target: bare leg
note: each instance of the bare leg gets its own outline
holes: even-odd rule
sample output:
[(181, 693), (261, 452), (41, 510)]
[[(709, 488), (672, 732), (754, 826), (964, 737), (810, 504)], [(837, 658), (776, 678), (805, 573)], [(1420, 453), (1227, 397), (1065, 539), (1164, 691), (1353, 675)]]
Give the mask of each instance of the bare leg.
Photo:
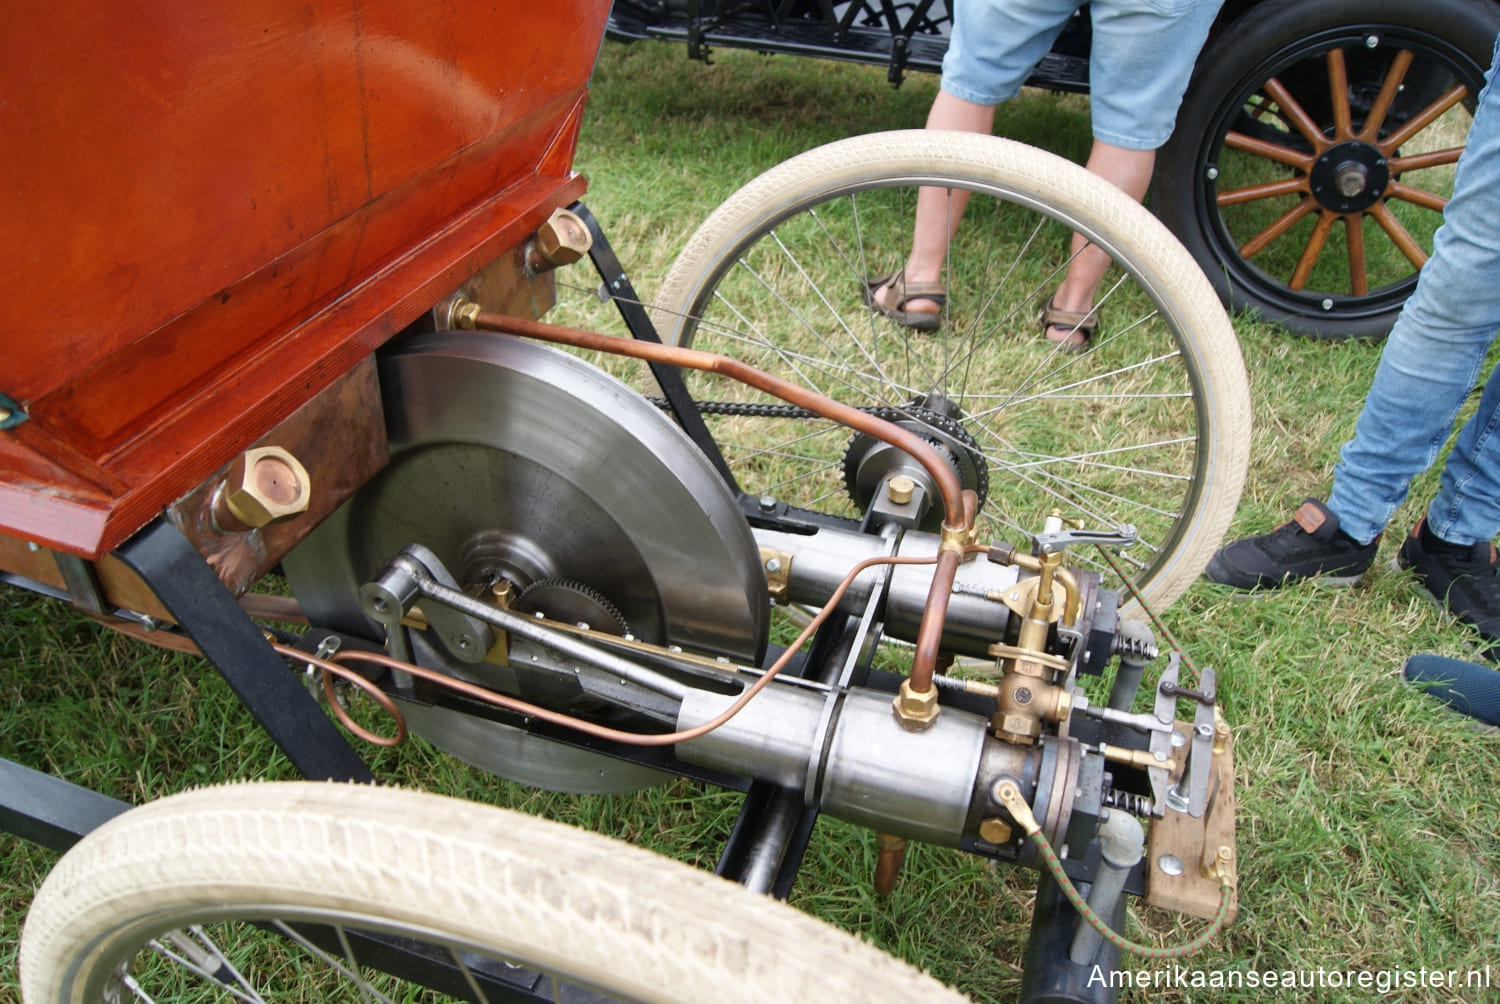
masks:
[[(1154, 165), (1155, 151), (1130, 150), (1095, 140), (1086, 167), (1092, 172), (1102, 177), (1138, 201), (1145, 197)], [(1110, 257), (1075, 233), (1072, 247), (1074, 256), (1064, 279), (1052, 299), (1055, 307), (1065, 310), (1087, 312), (1093, 305), (1097, 288), (1110, 263)], [(1046, 332), (1050, 340), (1076, 344), (1083, 340), (1081, 335), (1066, 328), (1054, 326)]]
[[(968, 199), (969, 192), (935, 188), (921, 188), (918, 195), (915, 218), (912, 250), (905, 266), (905, 278), (911, 283), (937, 281), (941, 279), (951, 235), (956, 231)], [(970, 103), (940, 90), (930, 110), (926, 129), (969, 131), (989, 135), (993, 130), (995, 107)], [(924, 299), (911, 299), (903, 309), (912, 312), (936, 312), (940, 309), (935, 301)], [(887, 306), (894, 308), (896, 297), (888, 284), (876, 292), (876, 300)]]

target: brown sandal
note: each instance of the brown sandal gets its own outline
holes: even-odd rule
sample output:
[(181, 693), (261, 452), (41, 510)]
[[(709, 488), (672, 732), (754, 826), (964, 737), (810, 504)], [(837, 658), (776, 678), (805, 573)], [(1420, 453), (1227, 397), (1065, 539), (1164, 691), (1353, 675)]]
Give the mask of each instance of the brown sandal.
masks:
[(1052, 328), (1067, 329), (1069, 339), (1075, 333), (1082, 335), (1082, 341), (1075, 342), (1047, 339), (1067, 352), (1081, 352), (1090, 346), (1098, 326), (1098, 319), (1092, 310), (1083, 312), (1064, 310), (1055, 306), (1053, 297), (1049, 297), (1047, 303), (1042, 307), (1039, 318), (1043, 336)]
[[(946, 287), (940, 282), (907, 283), (904, 276), (904, 268), (887, 275), (865, 280), (864, 302), (873, 311), (911, 329), (923, 332), (935, 331), (940, 325), (942, 308), (946, 307), (947, 295)], [(925, 299), (937, 302), (939, 311), (907, 311), (903, 309), (907, 303), (917, 299)], [(876, 300), (876, 292), (889, 284), (897, 300), (892, 308)]]

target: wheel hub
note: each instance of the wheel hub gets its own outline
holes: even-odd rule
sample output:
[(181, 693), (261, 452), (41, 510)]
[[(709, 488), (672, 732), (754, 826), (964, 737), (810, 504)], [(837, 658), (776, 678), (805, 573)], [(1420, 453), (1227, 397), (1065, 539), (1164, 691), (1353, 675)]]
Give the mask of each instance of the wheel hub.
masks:
[[(989, 485), (988, 465), (976, 440), (962, 425), (960, 409), (950, 400), (937, 393), (920, 398), (903, 408), (883, 409), (879, 416), (920, 436), (937, 449), (956, 471), (963, 489), (975, 490), (981, 507), (987, 496)], [(909, 474), (926, 483), (928, 476), (907, 453), (863, 433), (854, 435), (845, 452), (844, 475), (846, 488), (860, 509), (867, 509), (880, 485), (896, 474)], [(923, 529), (936, 530), (941, 523), (942, 509), (934, 504), (921, 524)], [(929, 498), (934, 489), (928, 485)]]
[(1314, 197), (1323, 208), (1341, 214), (1360, 212), (1375, 204), (1386, 194), (1390, 181), (1389, 164), (1383, 153), (1373, 145), (1358, 141), (1349, 141), (1332, 145), (1317, 158), (1310, 173), (1309, 180)]

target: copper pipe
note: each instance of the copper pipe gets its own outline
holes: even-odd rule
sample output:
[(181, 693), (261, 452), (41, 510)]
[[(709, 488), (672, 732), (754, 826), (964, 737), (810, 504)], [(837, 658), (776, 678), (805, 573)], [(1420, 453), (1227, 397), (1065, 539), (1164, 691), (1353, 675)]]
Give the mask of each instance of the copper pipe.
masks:
[(259, 619), (287, 623), (306, 624), (310, 623), (296, 599), (292, 597), (251, 593), (247, 593), (238, 600), (248, 616)]
[(878, 833), (876, 837), (878, 850), (878, 855), (874, 879), (874, 890), (878, 896), (887, 896), (893, 891), (899, 876), (907, 850), (907, 839), (892, 834)]
[(911, 691), (924, 694), (931, 690), (944, 627), (947, 603), (962, 556), (956, 551), (944, 549), (939, 552), (929, 592), (928, 601), (919, 625), (910, 677)]
[[(608, 352), (727, 376), (901, 449), (922, 464), (932, 477), (944, 504), (944, 531), (957, 532), (974, 526), (978, 498), (973, 491), (964, 491), (955, 471), (927, 441), (908, 430), (720, 354), (617, 337), (482, 311), (474, 319), (475, 328), (543, 340), (591, 350)], [(937, 654), (959, 556), (945, 549), (935, 571), (918, 633), (918, 640), (911, 671), (911, 689), (920, 694), (932, 690)]]
[(697, 738), (726, 723), (779, 674), (822, 623), (837, 607), (840, 600), (856, 577), (868, 568), (878, 564), (932, 564), (935, 558), (877, 556), (861, 561), (854, 566), (831, 594), (830, 599), (777, 660), (719, 716), (694, 728), (661, 734), (632, 733), (600, 725), (474, 685), (447, 675), (377, 653), (350, 649), (339, 653), (330, 661), (315, 658), (294, 649), (287, 649), (295, 658), (343, 675), (352, 673), (343, 663), (366, 662), (384, 666), (439, 685), (464, 696), (607, 740), (641, 746), (665, 746)]
[(842, 424), (903, 450), (923, 465), (933, 479), (945, 506), (945, 522), (955, 528), (966, 526), (961, 483), (956, 472), (926, 440), (904, 428), (720, 354), (607, 335), (500, 314), (480, 312), (473, 321), (477, 329), (532, 338), (723, 375)]

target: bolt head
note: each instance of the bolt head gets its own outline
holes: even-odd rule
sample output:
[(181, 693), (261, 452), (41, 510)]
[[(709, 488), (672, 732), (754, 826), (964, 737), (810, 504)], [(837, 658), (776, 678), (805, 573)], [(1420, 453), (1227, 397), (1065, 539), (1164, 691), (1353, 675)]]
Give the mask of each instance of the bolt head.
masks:
[(289, 451), (275, 446), (256, 448), (246, 451), (231, 464), (223, 486), (222, 501), (230, 516), (246, 527), (255, 528), (306, 511), (311, 503), (310, 479), (305, 468)]
[(1009, 842), (1013, 832), (1012, 828), (1004, 819), (997, 817), (992, 817), (981, 821), (979, 828), (979, 837), (988, 843), (996, 845), (1002, 845)]

